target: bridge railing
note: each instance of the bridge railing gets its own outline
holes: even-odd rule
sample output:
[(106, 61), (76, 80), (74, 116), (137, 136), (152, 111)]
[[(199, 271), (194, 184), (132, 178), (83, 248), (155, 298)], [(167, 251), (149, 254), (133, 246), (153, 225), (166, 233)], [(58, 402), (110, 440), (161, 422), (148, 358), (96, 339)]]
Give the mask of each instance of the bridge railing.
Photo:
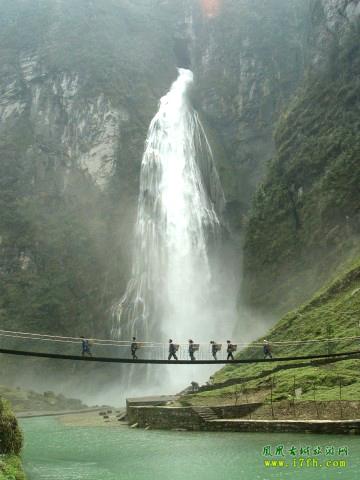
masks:
[[(56, 353), (77, 356), (82, 354), (82, 342), (81, 338), (8, 331), (0, 329), (0, 348), (42, 353)], [(360, 337), (351, 336), (347, 337), (326, 339), (275, 341), (270, 343), (270, 351), (273, 358), (295, 357), (309, 355), (324, 355), (339, 354), (343, 352), (356, 351), (360, 349)], [(89, 339), (90, 352), (94, 356), (112, 358), (132, 358), (131, 351), (131, 341), (123, 341), (107, 339)], [(136, 354), (139, 359), (160, 360), (167, 360), (169, 352), (169, 344), (158, 342), (139, 342)], [(243, 342), (233, 342), (237, 347), (234, 356), (241, 352), (242, 357), (250, 359), (264, 359), (264, 343), (260, 342), (247, 343)], [(196, 360), (213, 360), (212, 351), (210, 343), (200, 343), (198, 350), (194, 353)], [(190, 360), (189, 351), (189, 344), (185, 342), (177, 343), (180, 347), (176, 353), (179, 360)], [(217, 355), (217, 360), (227, 360), (227, 347), (226, 342), (219, 342), (222, 346)]]

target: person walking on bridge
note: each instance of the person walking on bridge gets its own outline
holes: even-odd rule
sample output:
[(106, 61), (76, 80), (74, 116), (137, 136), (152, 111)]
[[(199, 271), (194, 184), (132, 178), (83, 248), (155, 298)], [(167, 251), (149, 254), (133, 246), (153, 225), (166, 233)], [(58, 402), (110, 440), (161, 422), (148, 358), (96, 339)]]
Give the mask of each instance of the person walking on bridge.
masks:
[(138, 348), (138, 344), (136, 342), (136, 337), (133, 337), (132, 340), (131, 347), (130, 345), (132, 357), (133, 360), (137, 360), (138, 358), (136, 354), (136, 352)]
[(178, 347), (174, 344), (172, 339), (169, 339), (169, 351), (168, 360), (170, 361), (172, 357), (177, 361), (178, 359), (176, 354), (177, 348)]
[(263, 350), (264, 354), (264, 359), (268, 358), (272, 359), (271, 347), (268, 341), (266, 340), (264, 340)]
[(234, 360), (233, 353), (233, 346), (230, 340), (227, 340), (227, 361), (232, 360)]
[(86, 354), (87, 355), (91, 357), (92, 357), (92, 354), (90, 350), (90, 344), (88, 339), (86, 339), (82, 336), (81, 335), (82, 349), (82, 356), (83, 358)]
[(189, 339), (189, 354), (191, 361), (195, 361), (196, 359), (194, 355), (195, 350), (194, 347), (194, 343), (192, 339)]
[(215, 361), (217, 361), (217, 353), (218, 349), (217, 348), (217, 343), (216, 345), (215, 341), (210, 341), (211, 347), (211, 349), (212, 355)]

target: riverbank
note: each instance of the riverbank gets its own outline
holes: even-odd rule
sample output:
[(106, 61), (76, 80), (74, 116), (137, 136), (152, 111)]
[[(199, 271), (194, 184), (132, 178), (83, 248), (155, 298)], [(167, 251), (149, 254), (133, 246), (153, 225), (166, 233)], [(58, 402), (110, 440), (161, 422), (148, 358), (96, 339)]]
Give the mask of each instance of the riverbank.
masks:
[(18, 387), (12, 387), (0, 384), (0, 397), (10, 402), (13, 411), (22, 413), (29, 412), (56, 412), (68, 410), (80, 410), (88, 408), (81, 400), (73, 398), (68, 398), (61, 394), (57, 394), (53, 391), (37, 392), (33, 390), (29, 390)]
[(50, 416), (56, 416), (54, 417), (63, 416), (81, 414), (103, 411), (110, 407), (104, 406), (102, 407), (87, 408), (76, 410), (52, 411), (36, 411), (16, 412), (16, 417), (20, 419), (25, 418), (30, 418)]
[(133, 398), (127, 405), (127, 415), (130, 426), (151, 429), (185, 430), (192, 431), (210, 431), (267, 432), (277, 431), (298, 433), (303, 432), (346, 434), (344, 433), (360, 434), (360, 402), (302, 402), (296, 403), (285, 401), (272, 404), (254, 403), (241, 404), (237, 405), (189, 406), (178, 406), (166, 404), (160, 405), (146, 404), (145, 398), (141, 406)]
[[(245, 420), (270, 420), (289, 421), (289, 429), (293, 428), (293, 421), (315, 422), (322, 420), (338, 422), (351, 421), (355, 424), (354, 428), (347, 422), (343, 429), (351, 431), (356, 428), (356, 423), (360, 418), (360, 396), (359, 357), (294, 361), (281, 363), (273, 361), (243, 365), (232, 363), (217, 371), (206, 385), (202, 385), (197, 392), (183, 395), (171, 406), (213, 410), (230, 405), (252, 405), (249, 412), (239, 417)], [(273, 357), (321, 354), (355, 350), (359, 350), (359, 337), (358, 318), (360, 310), (360, 258), (350, 265), (330, 284), (326, 286), (305, 304), (284, 316), (265, 336), (272, 348)], [(263, 336), (237, 354), (238, 359), (253, 359), (262, 358)], [(339, 423), (333, 423), (334, 432), (339, 430)], [(222, 424), (223, 428), (235, 428), (233, 424), (229, 425)], [(254, 423), (252, 428), (257, 429), (262, 424)], [(299, 428), (305, 429), (306, 425), (299, 423)], [(246, 422), (241, 428), (250, 428)], [(168, 410), (163, 414), (164, 418), (169, 414)]]
[(104, 406), (102, 407), (90, 408), (71, 411), (52, 411), (48, 412), (44, 411), (34, 412), (17, 412), (15, 416), (19, 419), (26, 419), (48, 417), (55, 417), (60, 422), (65, 425), (72, 426), (104, 426), (117, 424), (117, 422), (123, 422), (126, 415), (126, 409), (124, 408), (115, 409), (108, 406)]
[(91, 411), (83, 412), (75, 414), (70, 414), (58, 416), (58, 420), (62, 425), (72, 427), (110, 427), (127, 426), (127, 424), (124, 420), (125, 416), (125, 409), (107, 409), (109, 410)]

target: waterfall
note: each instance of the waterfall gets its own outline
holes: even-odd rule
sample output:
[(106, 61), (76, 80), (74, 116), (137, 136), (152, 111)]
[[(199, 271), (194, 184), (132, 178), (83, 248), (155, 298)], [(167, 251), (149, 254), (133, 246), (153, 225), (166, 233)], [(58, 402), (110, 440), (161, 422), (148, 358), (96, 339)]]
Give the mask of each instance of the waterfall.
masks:
[(208, 339), (215, 334), (222, 319), (216, 313), (220, 292), (213, 274), (210, 250), (214, 247), (221, 231), (220, 217), (225, 201), (210, 146), (197, 112), (191, 107), (188, 94), (193, 81), (192, 71), (179, 68), (179, 75), (169, 91), (160, 101), (159, 109), (149, 127), (141, 168), (139, 200), (134, 242), (134, 257), (131, 277), (124, 295), (114, 310), (112, 334), (116, 338), (128, 339), (134, 335), (140, 339), (155, 341), (166, 341), (170, 337), (180, 341), (193, 337), (198, 340)]

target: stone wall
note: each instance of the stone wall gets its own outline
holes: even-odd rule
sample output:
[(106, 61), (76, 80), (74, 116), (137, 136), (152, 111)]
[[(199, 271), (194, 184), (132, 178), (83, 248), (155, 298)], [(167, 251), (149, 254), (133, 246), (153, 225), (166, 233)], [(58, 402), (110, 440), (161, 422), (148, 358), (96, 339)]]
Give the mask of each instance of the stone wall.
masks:
[(262, 403), (249, 403), (249, 404), (231, 405), (210, 407), (218, 417), (222, 419), (239, 418), (247, 417), (250, 413), (251, 414), (263, 405)]
[(309, 433), (344, 434), (360, 434), (360, 420), (271, 420), (219, 420), (212, 422), (208, 430), (225, 432), (257, 432), (282, 433), (286, 432), (291, 433)]
[[(130, 425), (137, 423), (139, 427), (144, 427), (148, 426), (156, 428), (197, 430), (206, 429), (206, 422), (194, 411), (192, 407), (173, 407), (148, 405), (144, 406), (138, 405), (127, 405), (127, 412), (128, 420)], [(233, 405), (213, 407), (211, 409), (220, 419), (241, 418), (246, 417), (262, 405), (261, 403), (254, 403), (252, 404), (243, 404), (235, 406)]]
[[(203, 431), (275, 432), (330, 433), (342, 434), (349, 433), (360, 434), (360, 420), (355, 418), (359, 408), (358, 402), (344, 402), (344, 416), (349, 418), (345, 411), (352, 406), (352, 418), (336, 420), (314, 415), (314, 419), (294, 418), (274, 418), (267, 419), (259, 418), (255, 419), (243, 418), (249, 416), (254, 412), (263, 410), (264, 405), (259, 403), (212, 407), (211, 410), (218, 416), (218, 420), (206, 421), (191, 407), (149, 406), (128, 406), (127, 413), (129, 425), (136, 425), (141, 428), (148, 428), (174, 430)], [(317, 402), (317, 411), (321, 413), (325, 408), (323, 404), (329, 404), (333, 402)], [(310, 402), (306, 402), (310, 416), (312, 412), (309, 406)]]
[(191, 407), (175, 407), (139, 406), (127, 408), (127, 413), (129, 424), (132, 425), (137, 423), (139, 427), (144, 428), (148, 427), (159, 429), (174, 429), (201, 430), (205, 425), (205, 423), (198, 414), (193, 411)]

